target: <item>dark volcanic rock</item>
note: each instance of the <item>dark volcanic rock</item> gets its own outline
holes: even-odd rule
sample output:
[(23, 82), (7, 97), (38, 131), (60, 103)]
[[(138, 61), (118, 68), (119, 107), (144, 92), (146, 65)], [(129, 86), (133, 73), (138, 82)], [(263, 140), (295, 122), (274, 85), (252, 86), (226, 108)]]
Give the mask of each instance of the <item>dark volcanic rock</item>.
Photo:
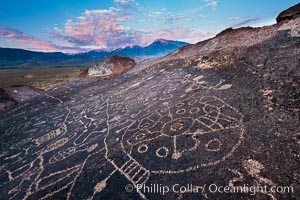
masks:
[(280, 13), (276, 19), (277, 22), (282, 22), (282, 21), (294, 19), (300, 17), (300, 3)]
[(4, 111), (12, 108), (18, 104), (21, 103), (33, 100), (41, 95), (43, 91), (39, 90), (29, 86), (13, 86), (15, 87), (3, 88), (5, 89), (0, 88), (0, 111)]
[[(300, 128), (300, 59), (300, 38), (297, 34), (298, 18), (288, 22), (261, 28), (247, 28), (227, 30), (215, 38), (193, 45), (189, 45), (159, 60), (154, 60), (158, 63), (134, 73), (127, 73), (104, 80), (94, 79), (87, 83), (80, 85), (82, 79), (55, 90), (39, 99), (21, 105), (13, 110), (5, 112), (0, 116), (0, 187), (1, 199), (170, 199), (239, 199), (243, 200), (256, 199), (300, 199)], [(119, 58), (112, 58), (111, 62), (118, 63)], [(169, 190), (163, 195), (162, 190)]]
[(16, 105), (18, 103), (11, 97), (10, 97), (4, 89), (0, 88), (0, 112), (8, 109)]
[(41, 95), (42, 91), (32, 87), (28, 86), (16, 86), (7, 88), (4, 89), (7, 94), (17, 102), (21, 103), (22, 102), (29, 101)]

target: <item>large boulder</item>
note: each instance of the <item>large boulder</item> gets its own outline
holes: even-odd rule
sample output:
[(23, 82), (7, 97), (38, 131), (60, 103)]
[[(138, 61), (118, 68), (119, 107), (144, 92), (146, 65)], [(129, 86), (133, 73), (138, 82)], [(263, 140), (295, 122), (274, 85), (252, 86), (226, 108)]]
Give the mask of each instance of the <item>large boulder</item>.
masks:
[(278, 23), (283, 21), (288, 20), (294, 19), (300, 17), (300, 3), (296, 4), (298, 5), (293, 6), (286, 10), (280, 13), (276, 19), (276, 20)]
[(135, 60), (132, 59), (128, 57), (124, 57), (116, 55), (115, 55), (106, 59), (104, 62), (97, 64), (94, 66), (88, 69), (88, 75), (91, 76), (106, 76), (119, 75), (124, 73), (128, 71), (133, 68), (136, 64)]

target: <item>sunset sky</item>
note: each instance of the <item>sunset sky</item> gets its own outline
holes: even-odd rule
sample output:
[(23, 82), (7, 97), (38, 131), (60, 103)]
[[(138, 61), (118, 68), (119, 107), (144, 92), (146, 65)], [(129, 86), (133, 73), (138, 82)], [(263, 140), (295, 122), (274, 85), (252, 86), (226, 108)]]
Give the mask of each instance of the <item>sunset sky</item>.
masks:
[(73, 53), (87, 51), (95, 49), (113, 49), (131, 45), (139, 45), (144, 46), (149, 44), (158, 38), (183, 41), (191, 43), (195, 43), (213, 36), (217, 33), (229, 27), (256, 26), (269, 25), (275, 23), (276, 16), (283, 10), (299, 2), (295, 0), (183, 0), (63, 0), (0, 0), (0, 47), (20, 48), (38, 51), (59, 51)]

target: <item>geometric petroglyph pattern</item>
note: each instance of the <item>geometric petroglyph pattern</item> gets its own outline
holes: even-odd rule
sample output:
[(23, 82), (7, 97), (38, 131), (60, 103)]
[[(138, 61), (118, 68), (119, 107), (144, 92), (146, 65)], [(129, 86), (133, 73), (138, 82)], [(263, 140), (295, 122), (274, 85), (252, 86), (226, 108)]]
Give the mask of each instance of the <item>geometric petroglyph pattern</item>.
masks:
[[(224, 160), (231, 155), (240, 143), (243, 135), (241, 116), (234, 108), (228, 105), (223, 101), (214, 97), (202, 97), (183, 100), (172, 105), (168, 105), (145, 116), (135, 122), (125, 131), (121, 141), (122, 151), (138, 160), (140, 164), (148, 169), (153, 173), (178, 173), (197, 169), (202, 166), (214, 165)], [(187, 156), (194, 161), (192, 166), (190, 163), (182, 164)], [(153, 161), (156, 165), (152, 165)]]
[[(209, 78), (197, 71), (190, 70), (183, 68), (158, 67), (148, 69), (142, 73), (122, 76), (108, 80), (101, 80), (93, 82), (75, 91), (58, 95), (49, 94), (44, 98), (31, 104), (25, 104), (0, 118), (1, 127), (0, 178), (0, 188), (3, 192), (3, 199), (99, 199), (102, 192), (112, 184), (111, 177), (119, 174), (135, 187), (139, 184), (145, 184), (151, 182), (151, 176), (161, 175), (167, 178), (175, 174), (182, 174), (221, 163), (232, 156), (243, 140), (243, 115), (234, 107), (221, 98), (219, 94), (225, 92), (231, 88), (231, 84), (225, 84), (224, 80)], [(147, 198), (146, 194), (139, 192), (140, 198)]]

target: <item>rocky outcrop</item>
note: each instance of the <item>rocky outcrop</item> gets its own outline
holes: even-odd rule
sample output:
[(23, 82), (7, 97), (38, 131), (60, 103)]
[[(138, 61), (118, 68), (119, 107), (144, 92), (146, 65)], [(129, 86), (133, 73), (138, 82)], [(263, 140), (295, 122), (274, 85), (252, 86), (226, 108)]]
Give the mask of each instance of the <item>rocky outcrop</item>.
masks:
[(192, 45), (185, 46), (163, 58), (156, 64), (152, 67), (171, 66), (181, 66), (203, 70), (209, 70), (220, 71), (233, 70), (237, 74), (247, 73), (249, 77), (251, 76), (261, 85), (267, 108), (271, 110), (281, 108), (300, 111), (299, 87), (300, 83), (300, 62), (299, 58), (300, 52), (300, 18), (297, 12), (299, 12), (299, 4), (279, 14), (279, 19), (283, 19), (283, 16), (290, 16), (290, 18), (285, 18), (284, 23), (278, 23), (271, 26), (259, 27), (258, 28), (246, 27), (236, 29), (230, 28), (225, 30), (218, 34), (214, 38)]
[(279, 15), (276, 19), (276, 20), (278, 23), (284, 21), (294, 19), (300, 17), (300, 3), (280, 13)]
[[(172, 60), (174, 59), (190, 57), (190, 56), (203, 55), (217, 51), (225, 50), (236, 48), (245, 48), (264, 43), (265, 42), (270, 41), (272, 42), (274, 38), (280, 35), (288, 34), (289, 36), (296, 37), (300, 37), (300, 4), (298, 4), (282, 12), (277, 18), (278, 23), (270, 26), (258, 27), (259, 28), (248, 27), (236, 28), (238, 29), (229, 28), (221, 32), (214, 37), (210, 39), (194, 44), (188, 45), (180, 48), (157, 61), (157, 63), (160, 62)], [(283, 21), (286, 23), (279, 23)]]
[(136, 64), (134, 60), (128, 57), (124, 57), (116, 55), (114, 55), (105, 60), (104, 62), (97, 64), (94, 66), (88, 69), (88, 75), (91, 76), (99, 76), (104, 77), (108, 76), (119, 75), (124, 73), (128, 71), (133, 68)]

